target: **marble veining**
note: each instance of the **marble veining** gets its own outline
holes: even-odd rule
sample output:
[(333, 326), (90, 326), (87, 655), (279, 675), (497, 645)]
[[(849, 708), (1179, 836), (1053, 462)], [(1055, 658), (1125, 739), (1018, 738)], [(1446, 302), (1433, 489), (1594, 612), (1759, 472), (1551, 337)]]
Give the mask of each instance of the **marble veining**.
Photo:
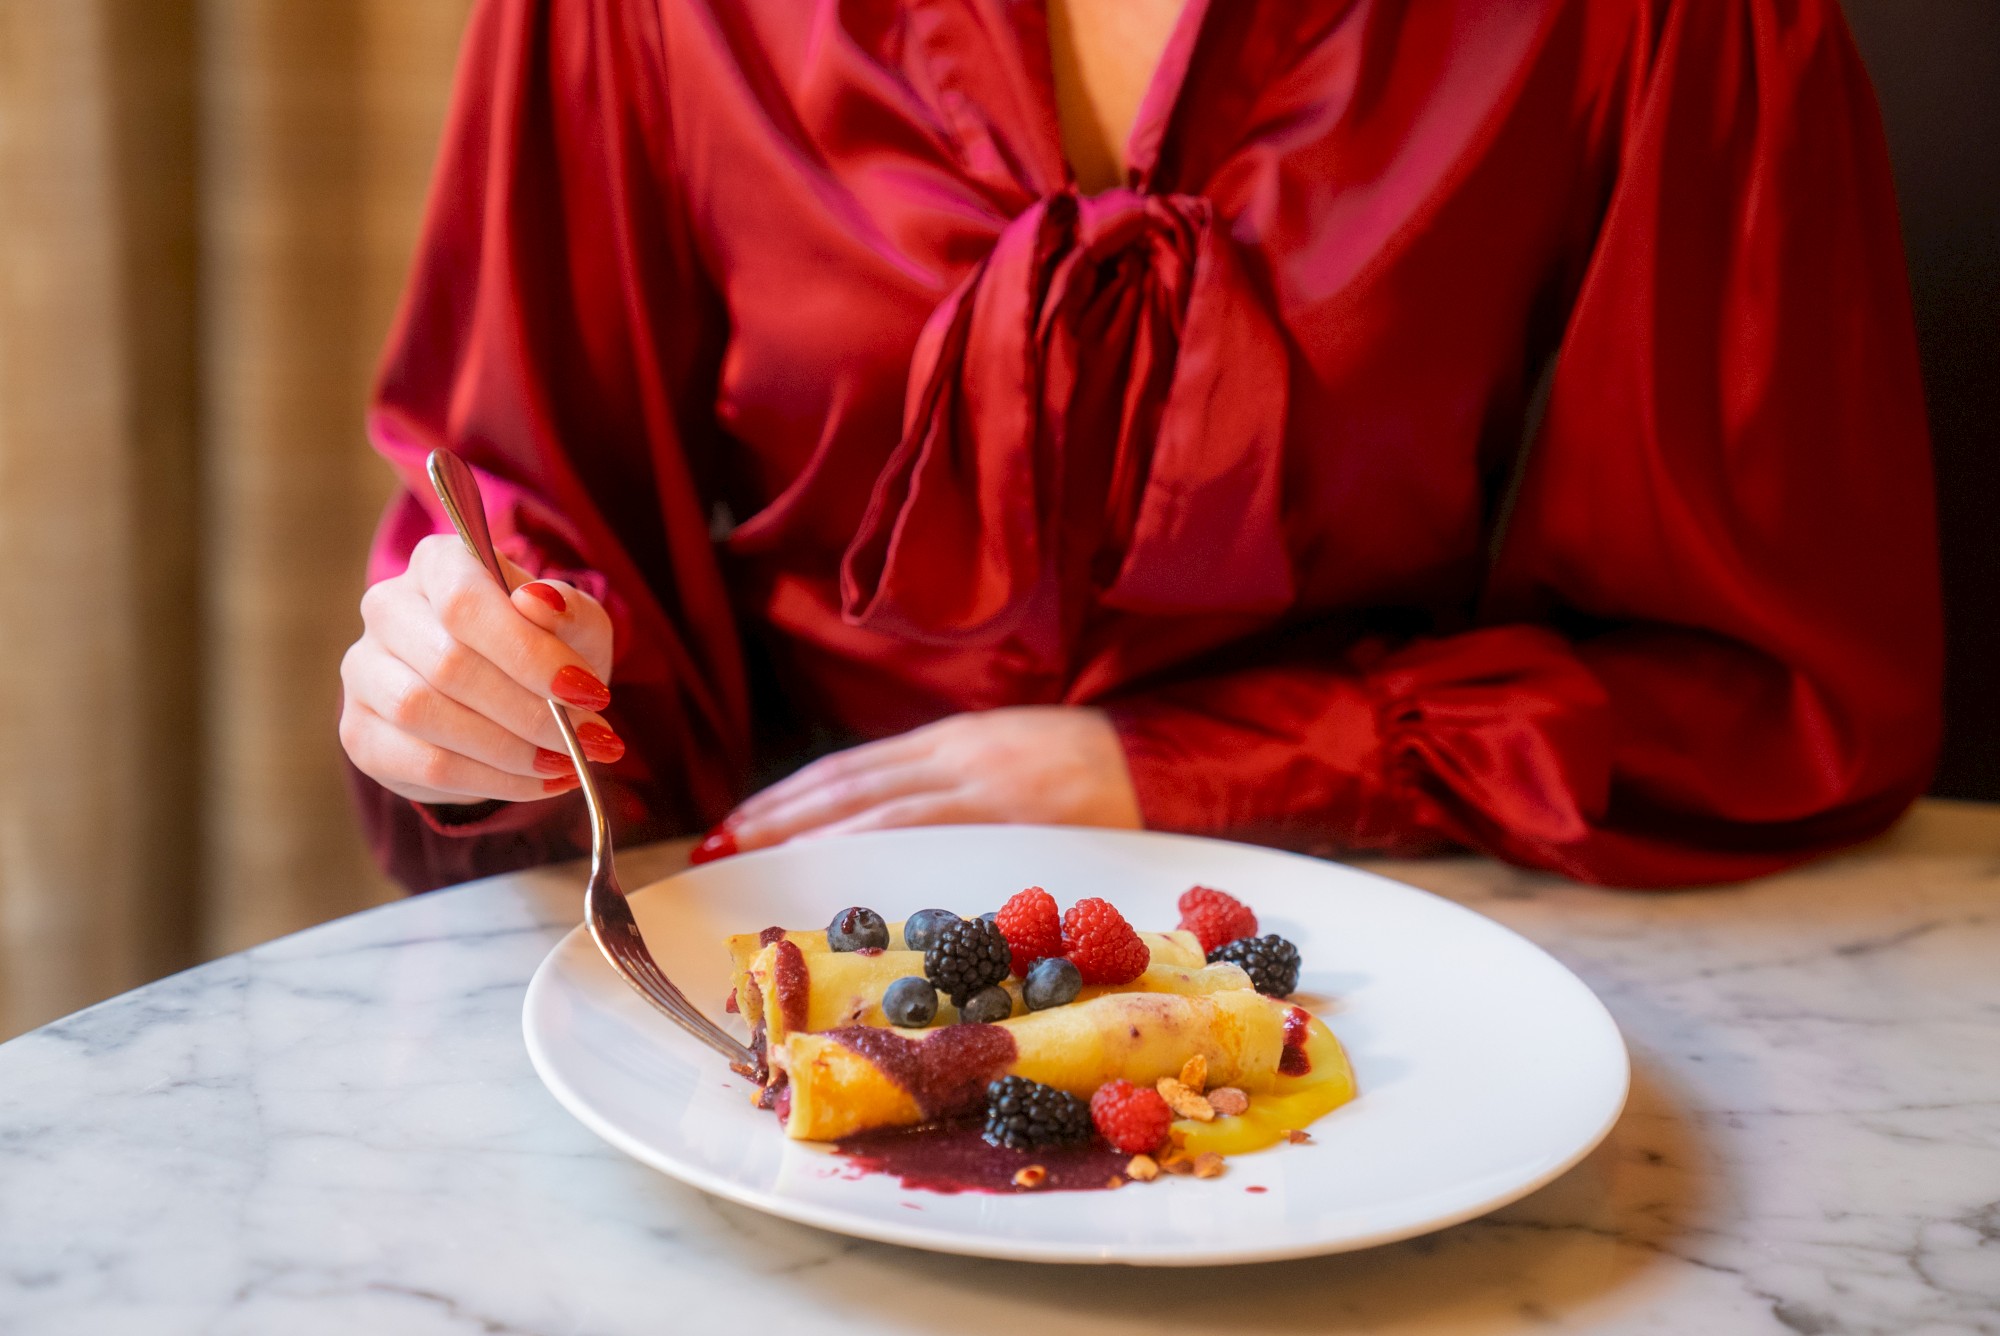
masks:
[[(10, 1336), (375, 1333), (559, 1335), (748, 1330), (770, 1333), (1073, 1332), (1750, 1333), (1909, 1336), (2000, 1332), (2000, 860), (1881, 848), (1740, 888), (1659, 896), (1597, 891), (1471, 859), (1369, 865), (1480, 909), (1547, 947), (1599, 991), (1625, 1031), (1636, 1064), (1632, 1105), (1606, 1144), (1558, 1183), (1491, 1217), (1397, 1246), (1311, 1261), (1190, 1272), (1038, 1267), (924, 1254), (844, 1239), (716, 1201), (626, 1160), (566, 1116), (534, 1079), (518, 1031), (525, 980), (577, 914), (575, 876), (553, 871), (495, 880), (362, 914), (168, 979), (0, 1046), (0, 1331)], [(631, 885), (673, 864), (664, 848), (632, 859)]]

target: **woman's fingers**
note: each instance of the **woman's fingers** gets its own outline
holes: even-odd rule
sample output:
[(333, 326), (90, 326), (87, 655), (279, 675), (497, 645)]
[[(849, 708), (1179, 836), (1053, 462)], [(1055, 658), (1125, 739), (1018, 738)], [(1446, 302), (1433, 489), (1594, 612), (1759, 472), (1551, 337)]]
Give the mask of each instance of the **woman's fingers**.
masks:
[(435, 536), (419, 543), (412, 556), (410, 573), (450, 641), (488, 663), (533, 697), (552, 696), (582, 710), (599, 711), (609, 704), (610, 690), (585, 659), (560, 637), (524, 618), (513, 601), (455, 538)]
[(691, 853), (700, 862), (787, 840), (938, 823), (1028, 822), (1139, 829), (1142, 815), (1117, 730), (1101, 710), (1074, 706), (1008, 707), (952, 716), (906, 734), (825, 757), (746, 802)]
[(423, 802), (475, 802), (493, 797), (519, 803), (576, 787), (576, 773), (566, 758), (546, 754), (436, 691), (401, 662), (365, 638), (353, 646), (339, 664), (344, 696), (340, 710), (340, 742), (357, 767), (397, 794)]
[(923, 759), (858, 766), (850, 765), (834, 772), (824, 772), (819, 782), (793, 792), (791, 796), (752, 815), (742, 812), (729, 823), (738, 849), (744, 851), (768, 846), (848, 820), (862, 813), (916, 795), (929, 794), (950, 788), (953, 780)]
[(342, 714), (340, 740), (357, 767), (395, 792), (422, 803), (459, 804), (486, 800), (531, 801), (567, 791), (578, 784), (575, 774), (538, 778), (512, 774), (414, 737), (357, 702), (349, 701)]
[(959, 789), (945, 789), (907, 796), (867, 808), (841, 820), (800, 833), (796, 838), (806, 840), (872, 831), (929, 825), (983, 823), (997, 819)]
[[(418, 678), (428, 691), (420, 691), (364, 655), (358, 666), (367, 685), (359, 697), (379, 714), (393, 722), (405, 718), (426, 720), (444, 712), (431, 695), (441, 696), (494, 723), (529, 746), (559, 752), (564, 744), (543, 696), (528, 689), (441, 625), (421, 593), (404, 582), (388, 581), (371, 588), (362, 603), (368, 633), (360, 644), (371, 643)], [(574, 718), (589, 759), (610, 763), (623, 755), (624, 745), (599, 715), (579, 710)], [(495, 585), (493, 591), (503, 615), (520, 620)], [(539, 636), (546, 633), (523, 624), (520, 631)]]
[(545, 778), (574, 775), (574, 765), (566, 753), (531, 742), (435, 688), (413, 669), (372, 640), (363, 640), (350, 649), (341, 666), (346, 696), (404, 734), (515, 776)]
[(823, 756), (745, 800), (727, 822), (733, 828), (766, 821), (775, 812), (818, 790), (848, 784), (872, 772), (908, 763), (929, 751), (921, 736), (925, 730), (882, 739)]
[(560, 580), (549, 578), (530, 579), (525, 572), (519, 572), (511, 600), (516, 611), (531, 624), (557, 637), (579, 655), (591, 672), (604, 681), (610, 681), (613, 646), (612, 624), (606, 610), (591, 595)]

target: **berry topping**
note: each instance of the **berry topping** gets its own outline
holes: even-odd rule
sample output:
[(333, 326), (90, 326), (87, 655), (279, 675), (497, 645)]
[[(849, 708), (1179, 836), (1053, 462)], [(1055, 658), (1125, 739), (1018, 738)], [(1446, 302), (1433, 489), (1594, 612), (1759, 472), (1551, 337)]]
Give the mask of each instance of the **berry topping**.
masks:
[(1024, 999), (1029, 1010), (1034, 1011), (1067, 1004), (1076, 998), (1082, 988), (1082, 977), (1076, 966), (1067, 959), (1058, 956), (1040, 960), (1028, 971), (1023, 990)]
[(1257, 934), (1258, 924), (1255, 914), (1248, 907), (1224, 892), (1196, 885), (1179, 897), (1178, 905), (1181, 915), (1179, 927), (1196, 935), (1204, 954), (1230, 942)]
[(989, 1085), (984, 1136), (992, 1144), (1018, 1150), (1082, 1143), (1091, 1139), (1093, 1121), (1090, 1106), (1069, 1093), (1016, 1076), (1006, 1076)]
[(1166, 1143), (1173, 1115), (1164, 1098), (1153, 1088), (1137, 1086), (1125, 1080), (1115, 1080), (1100, 1087), (1090, 1101), (1090, 1115), (1099, 1134), (1117, 1151), (1134, 1155), (1149, 1154)]
[(994, 1023), (1008, 1018), (1012, 1014), (1013, 1000), (1005, 988), (996, 985), (987, 987), (975, 993), (960, 1006), (960, 1019), (962, 1023)]
[(1063, 955), (1062, 924), (1057, 904), (1053, 897), (1041, 887), (1029, 887), (1010, 898), (996, 915), (995, 921), (1006, 937), (1012, 953), (1012, 969), (1015, 976), (1024, 976), (1038, 960)]
[(961, 917), (946, 910), (931, 908), (921, 910), (910, 916), (904, 925), (903, 933), (906, 949), (920, 952), (927, 951), (934, 941), (938, 930), (946, 924), (959, 921)]
[(1085, 898), (1074, 905), (1062, 918), (1064, 952), (1077, 968), (1085, 984), (1126, 984), (1144, 972), (1150, 961), (1150, 950), (1115, 907), (1100, 898)]
[(884, 1015), (892, 1026), (918, 1028), (929, 1025), (938, 1010), (937, 992), (926, 978), (908, 976), (894, 980), (884, 991), (881, 1004)]
[(1297, 988), (1301, 959), (1297, 947), (1279, 935), (1268, 935), (1238, 939), (1207, 952), (1208, 963), (1231, 963), (1243, 968), (1249, 975), (1256, 991), (1270, 997), (1286, 997)]
[(887, 925), (879, 914), (872, 910), (856, 906), (844, 909), (837, 914), (827, 928), (826, 935), (829, 949), (836, 952), (848, 952), (866, 948), (886, 949), (889, 939)]
[(972, 995), (990, 986), (1004, 982), (1009, 977), (1011, 956), (1005, 936), (995, 924), (980, 919), (942, 925), (924, 956), (925, 975), (961, 1009)]

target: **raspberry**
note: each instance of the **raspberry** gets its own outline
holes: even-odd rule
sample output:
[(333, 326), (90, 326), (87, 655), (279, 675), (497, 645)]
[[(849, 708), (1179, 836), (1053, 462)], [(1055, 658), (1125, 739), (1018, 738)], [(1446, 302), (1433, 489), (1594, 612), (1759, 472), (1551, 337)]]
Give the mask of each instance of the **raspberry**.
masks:
[(1099, 1134), (1115, 1149), (1125, 1154), (1148, 1154), (1158, 1149), (1167, 1139), (1173, 1115), (1163, 1097), (1153, 1088), (1136, 1086), (1125, 1080), (1115, 1080), (1100, 1087), (1090, 1100), (1090, 1114)]
[(1115, 907), (1100, 898), (1087, 898), (1076, 903), (1062, 916), (1063, 951), (1077, 968), (1085, 984), (1126, 984), (1144, 972), (1150, 961), (1150, 950)]
[(1040, 887), (1030, 887), (1012, 896), (996, 915), (995, 922), (1007, 939), (1012, 955), (1012, 973), (1022, 978), (1037, 960), (1063, 954), (1062, 926), (1056, 902), (1050, 894)]
[(1228, 943), (1258, 934), (1256, 915), (1248, 907), (1222, 891), (1196, 885), (1179, 897), (1178, 906), (1181, 912), (1180, 928), (1195, 934), (1205, 955)]

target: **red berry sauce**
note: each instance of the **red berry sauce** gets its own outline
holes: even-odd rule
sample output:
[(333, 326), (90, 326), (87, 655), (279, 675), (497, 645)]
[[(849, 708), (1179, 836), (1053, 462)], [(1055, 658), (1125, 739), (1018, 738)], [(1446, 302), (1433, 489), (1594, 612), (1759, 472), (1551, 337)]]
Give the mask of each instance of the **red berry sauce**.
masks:
[(1284, 1046), (1280, 1056), (1279, 1070), (1283, 1075), (1295, 1077), (1307, 1075), (1311, 1070), (1311, 1062), (1304, 1049), (1309, 1036), (1310, 1016), (1303, 1008), (1293, 1007), (1288, 1012), (1285, 1019), (1283, 1033)]
[(1013, 1035), (996, 1025), (957, 1024), (934, 1029), (918, 1042), (884, 1029), (855, 1025), (825, 1032), (827, 1036), (869, 1061), (912, 1096), (928, 1122), (973, 1114), (984, 1107), (987, 1085), (1005, 1073), (1017, 1054)]
[[(837, 1143), (834, 1149), (861, 1170), (895, 1175), (904, 1187), (946, 1194), (973, 1192), (1009, 1194), (1056, 1191), (1100, 1190), (1119, 1185), (1128, 1157), (1097, 1144), (1022, 1152), (995, 1146), (984, 1140), (980, 1123), (963, 1121), (912, 1129), (867, 1134)], [(1030, 1165), (1040, 1165), (1048, 1176), (1034, 1189), (1015, 1184), (1014, 1175)]]
[(774, 955), (773, 990), (787, 1033), (799, 1032), (806, 1029), (809, 1012), (810, 978), (801, 949), (787, 938), (777, 941)]

